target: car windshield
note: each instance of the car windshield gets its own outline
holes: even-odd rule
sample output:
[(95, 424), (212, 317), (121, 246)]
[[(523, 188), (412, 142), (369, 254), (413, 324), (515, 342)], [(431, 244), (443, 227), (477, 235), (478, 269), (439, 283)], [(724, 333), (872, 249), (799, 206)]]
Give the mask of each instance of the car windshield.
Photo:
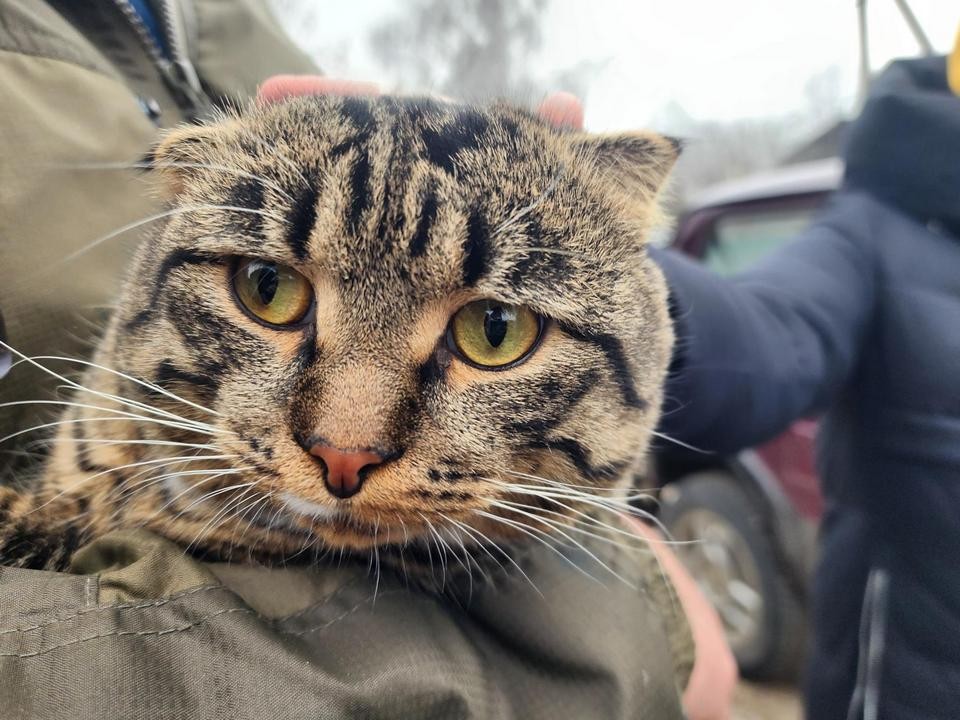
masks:
[(769, 210), (743, 210), (721, 217), (715, 224), (713, 237), (708, 245), (704, 258), (705, 264), (722, 275), (730, 275), (747, 269), (769, 253), (799, 233), (809, 222), (816, 209), (811, 207)]

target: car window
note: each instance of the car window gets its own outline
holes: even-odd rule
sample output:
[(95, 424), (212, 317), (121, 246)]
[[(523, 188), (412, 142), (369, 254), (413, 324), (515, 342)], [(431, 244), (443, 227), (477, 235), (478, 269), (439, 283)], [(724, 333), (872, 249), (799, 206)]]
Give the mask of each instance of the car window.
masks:
[(816, 208), (810, 207), (774, 210), (740, 211), (719, 218), (714, 225), (714, 235), (704, 255), (704, 263), (721, 275), (733, 274), (749, 268), (763, 257), (798, 234), (810, 221)]

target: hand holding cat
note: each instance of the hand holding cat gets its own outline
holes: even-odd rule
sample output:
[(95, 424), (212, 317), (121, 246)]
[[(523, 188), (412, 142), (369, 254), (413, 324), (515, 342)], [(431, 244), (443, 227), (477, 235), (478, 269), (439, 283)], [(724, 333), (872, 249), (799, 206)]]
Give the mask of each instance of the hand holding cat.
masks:
[[(261, 104), (269, 104), (290, 97), (317, 94), (350, 95), (380, 95), (379, 87), (375, 83), (307, 75), (278, 75), (268, 78), (258, 89), (257, 101)], [(543, 100), (538, 109), (539, 114), (555, 126), (573, 129), (583, 129), (584, 115), (582, 102), (574, 95), (564, 92), (557, 92), (549, 95)]]

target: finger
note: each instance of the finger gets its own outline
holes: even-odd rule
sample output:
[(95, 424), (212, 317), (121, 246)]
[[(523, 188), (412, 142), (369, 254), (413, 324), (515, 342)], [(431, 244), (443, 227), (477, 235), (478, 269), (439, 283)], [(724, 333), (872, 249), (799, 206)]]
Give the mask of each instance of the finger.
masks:
[(278, 102), (291, 97), (310, 95), (322, 95), (326, 94), (355, 96), (362, 95), (376, 95), (380, 93), (379, 88), (375, 83), (338, 79), (312, 75), (277, 75), (269, 78), (258, 88), (257, 103), (261, 105), (267, 105)]
[(582, 129), (584, 124), (584, 115), (583, 104), (576, 96), (565, 92), (558, 92), (550, 95), (541, 103), (538, 109), (538, 113), (557, 128)]

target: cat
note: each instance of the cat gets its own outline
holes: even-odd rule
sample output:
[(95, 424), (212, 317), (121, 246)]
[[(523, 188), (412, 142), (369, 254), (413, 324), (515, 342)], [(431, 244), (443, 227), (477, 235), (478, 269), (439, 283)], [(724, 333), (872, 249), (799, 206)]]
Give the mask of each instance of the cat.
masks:
[(664, 280), (645, 250), (646, 235), (659, 220), (657, 196), (678, 154), (678, 142), (650, 132), (599, 136), (554, 128), (536, 116), (504, 104), (481, 108), (425, 99), (312, 97), (224, 115), (209, 124), (177, 128), (162, 139), (150, 157), (170, 206), (164, 226), (140, 245), (114, 314), (58, 425), (44, 469), (26, 489), (0, 488), (0, 565), (65, 570), (76, 548), (114, 529), (144, 527), (207, 559), (276, 563), (322, 551), (411, 550), (456, 542), (465, 550), (537, 540), (589, 521), (594, 511), (620, 507), (614, 499), (641, 466), (658, 418), (673, 339)]

